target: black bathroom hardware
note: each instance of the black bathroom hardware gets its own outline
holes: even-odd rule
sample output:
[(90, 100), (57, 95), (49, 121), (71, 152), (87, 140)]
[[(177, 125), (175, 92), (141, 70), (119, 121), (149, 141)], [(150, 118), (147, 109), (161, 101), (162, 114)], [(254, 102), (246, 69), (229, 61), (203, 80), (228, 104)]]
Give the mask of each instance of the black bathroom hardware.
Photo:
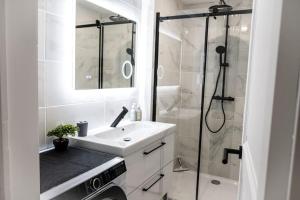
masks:
[[(228, 41), (229, 27), (230, 29), (229, 22), (229, 17), (227, 14), (226, 19), (225, 46), (218, 46), (216, 47), (216, 51), (219, 55), (219, 71), (217, 77), (214, 91), (212, 97), (211, 97), (209, 105), (205, 115), (205, 120), (206, 126), (210, 132), (215, 134), (216, 133), (220, 132), (224, 126), (226, 122), (226, 114), (224, 108), (224, 101), (234, 101), (234, 97), (225, 97), (226, 74), (226, 68), (229, 67), (229, 63), (227, 61), (227, 55)], [(220, 124), (219, 128), (213, 130), (209, 124), (208, 121), (208, 116), (211, 110), (213, 100), (221, 100), (221, 107), (223, 116), (223, 120), (221, 126)], [(222, 78), (222, 87), (221, 96), (216, 96), (217, 91), (221, 74), (223, 71)]]
[(94, 27), (101, 28), (101, 23), (98, 19), (97, 21), (96, 19), (95, 24), (88, 24), (76, 25), (76, 28), (87, 28)]
[(160, 174), (158, 179), (154, 182), (148, 187), (146, 188), (141, 189), (146, 192), (147, 191), (150, 189), (159, 181), (165, 176), (164, 174)]
[(146, 151), (142, 154), (147, 155), (151, 153), (160, 148), (166, 144), (165, 142), (161, 142), (161, 144), (153, 149), (149, 151)]
[(110, 25), (114, 25), (127, 24), (131, 23), (135, 24), (135, 22), (130, 20), (128, 20), (120, 22), (100, 22), (99, 20), (95, 20), (95, 24), (86, 24), (76, 25), (76, 28), (85, 28), (94, 27), (101, 28), (101, 26)]
[(229, 154), (237, 154), (239, 157), (239, 159), (242, 159), (242, 146), (240, 146), (238, 150), (236, 149), (234, 149), (224, 148), (224, 151), (222, 163), (224, 164), (228, 164), (228, 160)]
[(119, 123), (124, 117), (127, 113), (128, 111), (128, 109), (127, 108), (123, 106), (122, 108), (123, 110), (122, 111), (117, 117), (111, 125), (111, 127), (116, 127)]
[(222, 63), (221, 66), (224, 67), (229, 67), (229, 63)]
[(230, 96), (228, 97), (215, 96), (213, 96), (213, 99), (216, 100), (230, 101), (234, 101), (236, 99)]
[(226, 4), (225, 0), (220, 0), (219, 5), (214, 5), (210, 7), (209, 8), (209, 12), (213, 13), (217, 13), (222, 12), (230, 11), (234, 8), (233, 7), (227, 4)]
[(159, 18), (159, 22), (163, 22), (168, 20), (185, 19), (196, 18), (200, 18), (204, 17), (204, 18), (208, 17), (221, 16), (233, 15), (246, 14), (250, 14), (252, 13), (252, 9), (243, 9), (245, 10), (240, 10), (224, 11), (216, 13), (205, 13), (187, 14), (180, 15), (168, 16), (163, 16)]

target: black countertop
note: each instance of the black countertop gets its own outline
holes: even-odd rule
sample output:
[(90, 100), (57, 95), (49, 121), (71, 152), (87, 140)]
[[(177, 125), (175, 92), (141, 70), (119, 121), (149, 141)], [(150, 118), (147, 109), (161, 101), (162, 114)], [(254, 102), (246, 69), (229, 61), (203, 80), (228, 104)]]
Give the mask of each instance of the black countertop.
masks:
[(102, 152), (81, 148), (73, 147), (69, 147), (66, 152), (58, 152), (54, 150), (51, 150), (40, 154), (40, 192), (42, 193), (73, 178), (88, 171), (97, 167), (111, 160), (117, 156), (110, 154)]

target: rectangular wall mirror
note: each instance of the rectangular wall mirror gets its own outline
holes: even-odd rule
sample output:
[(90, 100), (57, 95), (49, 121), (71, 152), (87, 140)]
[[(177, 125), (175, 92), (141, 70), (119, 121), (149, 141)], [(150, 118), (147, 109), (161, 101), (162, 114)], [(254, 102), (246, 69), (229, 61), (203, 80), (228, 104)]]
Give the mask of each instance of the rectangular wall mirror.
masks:
[(135, 52), (136, 30), (136, 22), (128, 19), (118, 14), (98, 6), (86, 0), (76, 0), (76, 24), (75, 59), (75, 89), (81, 90), (90, 89), (123, 88), (134, 87), (135, 73)]

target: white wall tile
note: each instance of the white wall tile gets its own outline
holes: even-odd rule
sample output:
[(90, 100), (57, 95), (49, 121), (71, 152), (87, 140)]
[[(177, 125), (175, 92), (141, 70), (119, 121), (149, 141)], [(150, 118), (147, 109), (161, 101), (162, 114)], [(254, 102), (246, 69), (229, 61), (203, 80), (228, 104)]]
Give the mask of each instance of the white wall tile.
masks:
[[(105, 123), (109, 125), (110, 124), (114, 121), (115, 118), (119, 115), (122, 110), (123, 105), (124, 106), (130, 111), (131, 107), (133, 103), (137, 103), (137, 99), (131, 99), (119, 101), (110, 101), (108, 98), (105, 103)], [(125, 121), (127, 119), (128, 121), (129, 117), (129, 111), (125, 117), (124, 116)]]
[(39, 103), (39, 107), (44, 107), (46, 106), (45, 95), (46, 90), (45, 87), (46, 78), (45, 75), (45, 66), (44, 62), (39, 62), (38, 65), (38, 93)]
[(89, 130), (97, 128), (104, 125), (104, 102), (97, 102), (93, 103), (87, 103), (74, 105), (70, 105), (53, 107), (48, 107), (47, 110), (47, 117), (46, 128), (47, 132), (55, 127), (60, 124), (69, 123), (76, 125), (77, 122), (82, 121), (87, 121), (89, 124)]
[(40, 150), (46, 149), (47, 148), (46, 141), (46, 123), (45, 125), (46, 119), (46, 108), (40, 108), (39, 111), (39, 140)]
[(74, 0), (45, 0), (46, 2), (46, 7), (47, 11), (57, 15), (61, 15), (62, 16), (66, 14), (66, 11), (72, 9), (72, 5)]
[[(46, 69), (46, 90), (47, 106), (54, 106), (71, 104), (72, 103), (70, 93), (68, 90), (69, 87), (71, 90), (72, 79), (68, 76), (67, 69), (67, 65), (61, 62), (52, 62), (49, 61), (45, 63)], [(76, 102), (76, 99), (73, 99), (74, 103)]]
[(137, 96), (138, 94), (138, 90), (135, 88), (126, 88), (122, 89), (114, 89), (102, 90), (103, 95), (107, 101), (120, 101), (128, 99), (130, 99)]
[(46, 5), (46, 4), (45, 0), (38, 0), (38, 8), (41, 9), (45, 9)]
[(40, 60), (44, 60), (45, 58), (45, 40), (46, 22), (46, 15), (44, 11), (40, 10), (38, 12), (38, 59)]
[(46, 60), (50, 60), (61, 61), (65, 59), (66, 55), (66, 49), (64, 48), (67, 48), (65, 38), (66, 29), (65, 24), (63, 18), (51, 14), (47, 14), (46, 17), (46, 43), (45, 41), (46, 48), (46, 52), (45, 54)]

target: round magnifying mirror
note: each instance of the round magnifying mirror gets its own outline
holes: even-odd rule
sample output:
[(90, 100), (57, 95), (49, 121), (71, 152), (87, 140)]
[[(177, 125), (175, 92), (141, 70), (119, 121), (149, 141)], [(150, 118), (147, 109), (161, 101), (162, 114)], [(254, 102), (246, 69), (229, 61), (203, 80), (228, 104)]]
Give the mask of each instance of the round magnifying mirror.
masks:
[(132, 77), (133, 73), (133, 67), (130, 61), (128, 61), (128, 60), (124, 62), (122, 66), (121, 73), (122, 71), (122, 76), (126, 79), (130, 79)]

